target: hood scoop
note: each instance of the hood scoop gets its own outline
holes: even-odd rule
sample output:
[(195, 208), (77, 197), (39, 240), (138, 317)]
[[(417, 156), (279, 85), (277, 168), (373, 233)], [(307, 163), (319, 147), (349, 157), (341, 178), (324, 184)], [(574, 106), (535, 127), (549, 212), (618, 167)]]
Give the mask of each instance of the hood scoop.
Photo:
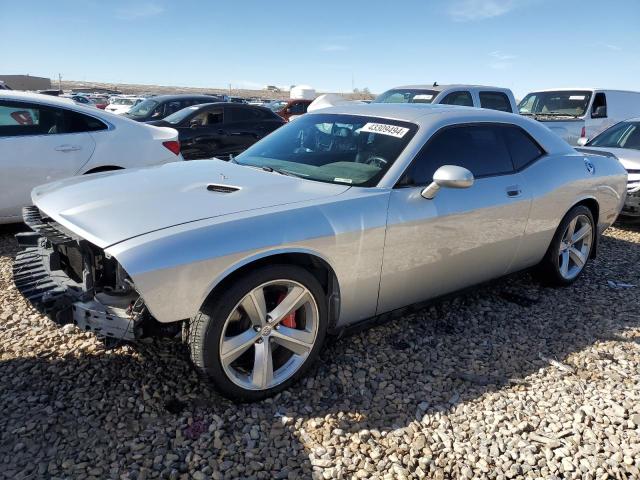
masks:
[(237, 191), (241, 189), (238, 187), (231, 186), (218, 184), (208, 184), (207, 186), (207, 190), (210, 191), (220, 193), (232, 193)]

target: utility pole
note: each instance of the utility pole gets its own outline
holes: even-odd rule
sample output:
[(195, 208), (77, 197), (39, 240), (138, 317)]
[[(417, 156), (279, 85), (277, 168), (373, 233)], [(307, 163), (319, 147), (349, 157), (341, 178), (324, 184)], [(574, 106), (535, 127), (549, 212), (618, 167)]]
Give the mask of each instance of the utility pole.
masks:
[(60, 91), (62, 90), (61, 85), (61, 75), (59, 72), (58, 77), (58, 86)]

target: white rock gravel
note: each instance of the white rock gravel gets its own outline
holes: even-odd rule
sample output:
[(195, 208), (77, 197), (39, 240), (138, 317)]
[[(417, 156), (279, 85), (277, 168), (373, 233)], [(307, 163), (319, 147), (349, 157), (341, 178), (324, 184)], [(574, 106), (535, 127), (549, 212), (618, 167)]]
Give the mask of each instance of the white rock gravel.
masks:
[[(319, 364), (304, 381), (273, 399), (256, 404), (235, 405), (219, 397), (208, 385), (199, 381), (178, 341), (163, 341), (105, 350), (95, 337), (71, 327), (61, 328), (29, 307), (12, 285), (10, 269), (16, 247), (10, 232), (0, 233), (0, 477), (15, 479), (28, 478), (214, 479), (231, 478), (346, 478), (389, 479), (420, 478), (522, 478), (569, 479), (640, 478), (640, 230), (618, 228), (607, 231), (597, 259), (574, 286), (564, 289), (541, 288), (525, 274), (516, 275), (409, 315), (402, 319), (334, 341), (324, 351)], [(639, 286), (621, 289), (610, 288), (608, 280)]]

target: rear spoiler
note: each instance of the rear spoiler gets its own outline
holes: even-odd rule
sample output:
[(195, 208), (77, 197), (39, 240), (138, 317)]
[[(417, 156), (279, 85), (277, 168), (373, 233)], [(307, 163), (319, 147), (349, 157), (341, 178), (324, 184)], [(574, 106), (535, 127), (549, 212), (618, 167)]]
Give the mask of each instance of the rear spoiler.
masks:
[(592, 150), (588, 148), (575, 148), (575, 150), (581, 153), (592, 156), (601, 156), (613, 158), (618, 159), (618, 157), (612, 153), (607, 151), (593, 150)]

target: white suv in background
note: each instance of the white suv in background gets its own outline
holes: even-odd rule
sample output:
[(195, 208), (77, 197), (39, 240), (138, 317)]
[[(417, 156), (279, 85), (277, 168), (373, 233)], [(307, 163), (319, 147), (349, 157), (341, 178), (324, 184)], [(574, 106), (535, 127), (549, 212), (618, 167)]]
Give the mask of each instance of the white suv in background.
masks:
[(151, 126), (107, 113), (95, 108), (82, 106), (67, 99), (38, 94), (5, 90), (0, 90), (0, 190), (0, 224), (22, 221), (21, 208), (31, 204), (31, 190), (38, 185), (72, 176), (126, 168), (152, 166), (184, 159), (181, 157), (177, 131), (171, 128)]
[(109, 102), (109, 104), (105, 107), (105, 111), (116, 114), (121, 115), (129, 112), (132, 107), (140, 103), (146, 99), (143, 97), (138, 97), (121, 96), (117, 97), (112, 97)]
[(520, 114), (530, 116), (543, 123), (555, 133), (572, 145), (584, 145), (589, 140), (616, 123), (631, 118), (640, 116), (640, 92), (587, 88), (567, 88), (536, 91), (526, 95), (518, 105)]
[(497, 87), (474, 85), (439, 85), (435, 83), (431, 85), (412, 85), (395, 87), (379, 95), (372, 103), (408, 103), (441, 104), (483, 108), (513, 113), (517, 112), (516, 102), (513, 94), (510, 89)]

